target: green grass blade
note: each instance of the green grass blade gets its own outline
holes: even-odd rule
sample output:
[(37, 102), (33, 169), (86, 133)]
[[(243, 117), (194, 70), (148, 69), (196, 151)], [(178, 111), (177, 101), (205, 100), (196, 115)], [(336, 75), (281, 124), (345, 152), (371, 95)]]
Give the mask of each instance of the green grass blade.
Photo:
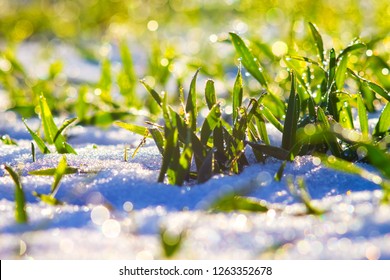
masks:
[(369, 162), (379, 170), (386, 178), (390, 179), (390, 155), (385, 152), (377, 147), (370, 145), (364, 145), (364, 146), (367, 150), (367, 156), (369, 160)]
[(73, 119), (66, 120), (58, 130), (53, 139), (53, 142), (56, 142), (57, 139), (60, 134), (71, 124), (77, 120), (77, 118), (71, 118)]
[(170, 159), (166, 173), (168, 181), (168, 184), (173, 185), (180, 185), (180, 183), (178, 181), (178, 170), (180, 166), (179, 164), (180, 156), (180, 149), (179, 145), (175, 145), (174, 147), (173, 145), (172, 155)]
[(133, 61), (130, 51), (127, 45), (125, 40), (121, 41), (119, 46), (120, 50), (120, 54), (122, 63), (122, 67), (121, 71), (118, 76), (118, 86), (119, 84), (121, 94), (125, 96), (129, 103), (133, 103), (132, 99), (135, 95), (135, 87), (137, 79), (134, 68)]
[(66, 152), (64, 153), (68, 153), (77, 155), (77, 153), (69, 143), (65, 142), (63, 142), (63, 146)]
[(189, 114), (190, 118), (190, 126), (192, 130), (192, 131), (196, 131), (197, 125), (197, 113), (198, 115), (197, 108), (197, 101), (196, 86), (196, 82), (197, 76), (200, 70), (201, 69), (198, 69), (193, 77), (192, 81), (191, 82), (188, 96), (185, 111)]
[(382, 138), (386, 135), (389, 134), (390, 126), (390, 103), (389, 101), (381, 113), (377, 124), (374, 129), (373, 134), (374, 137), (378, 138)]
[(26, 209), (25, 195), (23, 189), (20, 179), (19, 175), (10, 167), (6, 165), (4, 165), (4, 169), (9, 173), (15, 184), (15, 219), (17, 223), (26, 223), (28, 222), (28, 218), (27, 214)]
[(285, 160), (289, 159), (290, 152), (282, 148), (272, 146), (268, 145), (261, 144), (249, 142), (245, 142), (254, 149), (264, 154), (275, 158), (281, 160)]
[(64, 205), (65, 203), (57, 199), (51, 195), (41, 194), (38, 193), (34, 191), (32, 194), (40, 200), (45, 203), (49, 205), (56, 206)]
[(286, 59), (285, 58), (285, 62), (288, 67), (289, 68), (295, 73), (295, 77), (297, 81), (301, 87), (302, 90), (305, 95), (309, 96), (309, 91), (307, 82), (305, 81), (300, 73), (302, 72), (300, 67), (298, 67), (295, 63), (291, 63), (293, 62)]
[(299, 177), (297, 181), (298, 188), (300, 191), (300, 195), (299, 195), (307, 210), (307, 214), (312, 215), (321, 215), (325, 213), (325, 211), (314, 206), (313, 205), (311, 201), (312, 200), (310, 195), (308, 191), (305, 183), (303, 178), (301, 177)]
[(313, 119), (317, 118), (316, 117), (316, 108), (314, 99), (310, 96), (308, 100), (307, 99), (308, 105), (309, 117)]
[(335, 50), (333, 48), (330, 50), (329, 67), (328, 74), (327, 89), (328, 94), (332, 87), (335, 82), (334, 80), (335, 78), (337, 63)]
[(346, 77), (346, 73), (348, 61), (348, 55), (345, 55), (340, 58), (338, 66), (336, 70), (335, 76), (336, 86), (338, 90), (342, 90), (344, 86), (344, 84)]
[[(178, 132), (178, 138), (182, 143), (186, 143), (189, 136), (188, 133), (191, 135), (191, 139), (193, 151), (195, 156), (195, 159), (198, 169), (206, 154), (205, 146), (201, 142), (193, 130), (189, 131), (187, 125), (181, 116), (176, 112), (169, 106), (166, 110), (168, 112), (163, 114), (166, 115), (165, 126), (171, 130), (175, 128)], [(163, 113), (165, 110), (163, 108)]]
[(337, 89), (340, 90), (344, 87), (344, 84), (347, 72), (347, 67), (349, 55), (353, 52), (357, 50), (359, 50), (363, 48), (366, 48), (366, 45), (361, 43), (356, 43), (344, 49), (337, 58), (336, 60), (338, 64), (335, 75), (336, 85)]
[(352, 163), (334, 156), (324, 156), (322, 157), (321, 158), (321, 162), (327, 166), (337, 170), (343, 172), (351, 174), (361, 175), (367, 179), (368, 177), (366, 171)]
[(50, 194), (54, 197), (58, 190), (60, 182), (62, 178), (66, 173), (68, 166), (67, 161), (65, 156), (63, 156), (60, 160), (58, 165), (55, 171), (54, 176), (54, 181), (51, 187), (51, 191)]
[(60, 134), (57, 136), (55, 142), (54, 140), (54, 136), (56, 136), (58, 131), (58, 129), (56, 125), (55, 124), (51, 111), (43, 94), (42, 93), (39, 100), (41, 115), (42, 122), (46, 141), (50, 144), (54, 144), (58, 153), (75, 153), (74, 149), (69, 149), (69, 144), (67, 147), (65, 144), (66, 142), (65, 137)]
[(309, 64), (317, 66), (320, 69), (325, 73), (326, 71), (320, 63), (314, 60), (307, 57), (300, 56), (296, 55), (288, 55), (284, 58), (288, 61), (292, 59), (295, 60), (307, 62)]
[(226, 154), (225, 153), (224, 138), (222, 126), (222, 122), (220, 122), (215, 128), (213, 132), (213, 147), (216, 148), (217, 152), (217, 154), (222, 155)]
[[(188, 125), (184, 119), (184, 116), (179, 115), (179, 113), (175, 112), (173, 108), (170, 106), (168, 106), (169, 113), (172, 120), (170, 125), (173, 127), (176, 127), (178, 130), (179, 136), (179, 140), (184, 143), (186, 143), (187, 138), (188, 134)], [(192, 133), (194, 133), (193, 130)]]
[(165, 258), (169, 259), (173, 257), (178, 253), (184, 242), (184, 240), (186, 236), (186, 231), (184, 230), (179, 233), (174, 233), (164, 228), (162, 228), (159, 233), (161, 242), (161, 246), (163, 250), (164, 256)]
[(308, 192), (304, 181), (302, 177), (298, 177), (297, 182), (297, 188), (295, 185), (291, 177), (290, 176), (287, 180), (288, 187), (290, 191), (290, 193), (300, 200), (305, 206), (306, 208), (306, 213), (310, 215), (321, 215), (325, 213), (326, 212), (317, 208), (312, 205), (311, 198)]
[(322, 37), (319, 32), (318, 29), (314, 23), (309, 22), (309, 26), (316, 46), (318, 55), (321, 63), (322, 63), (325, 61), (324, 54), (324, 49)]
[[(47, 168), (49, 169), (45, 169), (30, 171), (29, 173), (30, 175), (41, 176), (54, 176), (56, 172), (57, 168)], [(67, 166), (64, 172), (64, 175), (73, 174), (77, 173), (79, 169)]]
[(295, 90), (296, 84), (295, 76), (293, 72), (291, 74), (291, 90), (289, 98), (283, 133), (282, 142), (282, 148), (286, 150), (290, 150), (294, 146), (296, 139), (296, 133), (299, 115), (299, 95), (297, 95)]
[(87, 101), (86, 102), (86, 97), (88, 93), (89, 88), (85, 85), (82, 85), (78, 91), (78, 96), (77, 101), (75, 104), (75, 111), (78, 118), (78, 119), (82, 121), (86, 119), (87, 117), (88, 109), (89, 105)]
[[(176, 156), (178, 161), (178, 152), (180, 154), (178, 139), (178, 130), (175, 123), (172, 124), (168, 113), (167, 117), (169, 118), (169, 123), (166, 123), (165, 130), (165, 135), (164, 150), (162, 162), (158, 179), (158, 182), (163, 182), (166, 174), (170, 167), (172, 161)], [(169, 176), (169, 180), (175, 182), (175, 177)], [(173, 171), (172, 176), (175, 176), (175, 172)]]
[(390, 93), (377, 84), (370, 81), (368, 81), (368, 86), (375, 92), (383, 97), (388, 101), (390, 102)]
[(127, 123), (120, 121), (115, 121), (114, 123), (115, 125), (125, 129), (136, 134), (143, 136), (148, 132), (148, 129), (145, 127), (137, 125)]
[(49, 75), (48, 79), (52, 80), (56, 78), (55, 77), (59, 75), (63, 69), (63, 65), (64, 66), (62, 61), (57, 60), (50, 64), (49, 71)]
[(362, 99), (361, 95), (357, 95), (357, 107), (359, 119), (360, 127), (362, 134), (364, 138), (368, 139), (369, 135), (369, 128), (367, 111)]
[(162, 103), (163, 101), (160, 95), (143, 80), (140, 81), (142, 84), (151, 95), (160, 107), (162, 107)]
[(320, 156), (321, 160), (322, 163), (326, 166), (333, 169), (346, 173), (358, 175), (363, 178), (378, 185), (379, 185), (385, 189), (388, 190), (389, 185), (388, 181), (385, 181), (376, 174), (372, 172), (370, 172), (348, 161), (338, 158), (334, 156)]
[(243, 40), (237, 34), (233, 33), (229, 33), (234, 46), (237, 53), (240, 58), (242, 63), (246, 69), (262, 86), (266, 88), (268, 87), (267, 82), (263, 73), (263, 68), (255, 57), (245, 44)]
[(243, 84), (241, 72), (241, 66), (239, 66), (237, 74), (236, 79), (234, 84), (232, 102), (233, 110), (233, 124), (237, 119), (238, 115), (238, 111), (239, 107), (241, 107), (243, 95)]
[(243, 108), (242, 107), (239, 111), (240, 116), (239, 114), (238, 120), (235, 123), (233, 127), (232, 136), (235, 141), (236, 139), (236, 143), (237, 143), (245, 139), (245, 134), (247, 126), (248, 120), (250, 120), (248, 117), (246, 110)]
[(207, 105), (209, 109), (210, 110), (215, 105), (217, 101), (216, 102), (216, 97), (215, 90), (214, 81), (209, 79), (208, 81), (207, 79), (205, 90), (205, 96)]
[(4, 136), (0, 136), (0, 140), (3, 144), (8, 145), (16, 145), (17, 147), (17, 144), (15, 140), (13, 139), (8, 135), (2, 135)]
[[(198, 169), (200, 168), (201, 164), (206, 156), (207, 155), (207, 151), (206, 148), (201, 142), (194, 132), (191, 132), (191, 136), (192, 146), (195, 158), (195, 162)], [(217, 129), (218, 131), (218, 126), (214, 129)]]
[[(231, 136), (228, 132), (224, 133), (228, 153), (227, 151), (229, 161), (230, 171), (237, 174), (242, 170), (243, 166), (248, 165), (248, 162), (245, 156), (244, 151), (245, 145), (244, 141), (246, 137), (246, 132), (248, 125), (250, 121), (249, 115), (253, 115), (253, 113), (248, 114), (245, 108), (241, 108), (239, 112), (240, 115), (234, 125), (233, 130)], [(257, 108), (252, 108), (251, 112), (256, 109)]]
[(390, 102), (390, 93), (383, 88), (377, 84), (366, 79), (365, 79), (357, 74), (355, 72), (348, 68), (347, 70), (350, 75), (355, 79), (359, 81), (364, 85), (368, 87), (376, 93), (378, 94)]
[(23, 119), (23, 121), (28, 131), (33, 139), (36, 143), (38, 147), (43, 154), (47, 154), (51, 152), (50, 151), (49, 148), (45, 145), (44, 141), (38, 136), (38, 134), (30, 129), (26, 122), (27, 121)]
[(338, 120), (339, 118), (339, 123), (345, 128), (350, 129), (354, 129), (354, 126), (352, 113), (352, 109), (350, 105), (350, 98), (348, 98), (348, 101), (340, 101), (339, 103), (339, 107), (340, 105)]
[(32, 161), (35, 162), (36, 160), (36, 155), (35, 146), (33, 142), (31, 142), (31, 147)]
[(216, 212), (230, 212), (235, 211), (256, 212), (263, 213), (268, 211), (270, 209), (265, 202), (256, 200), (251, 198), (238, 195), (235, 193), (230, 193), (225, 195), (213, 202), (211, 206), (209, 207), (209, 211)]
[(182, 129), (182, 134), (183, 142), (184, 146), (180, 154), (180, 144), (178, 140), (180, 139), (180, 130), (177, 124), (181, 123), (181, 117), (177, 114), (171, 114), (172, 120), (172, 126), (176, 132), (174, 135), (175, 139), (173, 139), (175, 145), (173, 149), (173, 155), (169, 164), (167, 171), (168, 179), (170, 183), (181, 186), (184, 182), (184, 181), (188, 179), (193, 155), (192, 142), (193, 132), (191, 128), (185, 125)]
[(366, 47), (366, 45), (362, 43), (356, 43), (350, 46), (349, 46), (342, 51), (337, 58), (338, 63), (344, 56), (348, 56), (349, 55), (353, 52), (357, 50), (365, 49)]
[(101, 91), (100, 98), (105, 102), (109, 102), (109, 104), (112, 100), (111, 93), (112, 79), (111, 64), (110, 59), (106, 58), (102, 61), (101, 70), (101, 74), (100, 79), (97, 86)]
[[(333, 155), (337, 156), (338, 157), (342, 157), (342, 150), (340, 145), (337, 140), (336, 136), (333, 134), (326, 134), (324, 137)], [(320, 121), (322, 128), (323, 126), (324, 131), (329, 131), (331, 130), (331, 126), (329, 121), (326, 116), (322, 108), (319, 107), (317, 111), (318, 117), (319, 123)]]
[(263, 116), (277, 129), (281, 132), (283, 133), (283, 124), (281, 124), (277, 118), (273, 115), (271, 111), (267, 106), (264, 105), (260, 107), (260, 110)]
[(189, 137), (188, 141), (185, 145), (179, 159), (179, 167), (174, 170), (177, 174), (176, 176), (176, 180), (175, 184), (181, 186), (188, 177), (191, 165), (192, 158), (193, 156), (193, 152), (192, 145), (190, 137)]
[[(259, 143), (260, 142), (262, 138), (258, 130), (253, 122), (249, 122), (248, 125), (248, 140), (251, 142), (255, 143)], [(254, 149), (252, 149), (252, 150), (257, 162), (260, 162), (264, 163), (265, 159), (263, 154), (260, 152)]]
[(210, 149), (203, 162), (199, 170), (198, 171), (198, 175), (197, 179), (199, 184), (202, 183), (206, 182), (208, 180), (215, 174), (217, 169), (217, 165), (218, 165), (215, 159), (214, 150), (215, 149)]
[(164, 137), (161, 131), (157, 128), (148, 128), (149, 132), (152, 136), (156, 145), (159, 150), (159, 151), (163, 156), (164, 150)]
[(287, 163), (287, 160), (284, 160), (278, 170), (274, 176), (275, 181), (276, 181), (280, 182), (282, 178), (284, 171), (285, 168)]
[(164, 91), (161, 101), (161, 105), (163, 113), (164, 125), (165, 130), (170, 129), (172, 129), (171, 120), (170, 112), (168, 106), (167, 99), (168, 101), (168, 94), (165, 92)]
[(220, 104), (215, 104), (211, 109), (204, 121), (201, 130), (201, 143), (205, 146), (208, 142), (209, 138), (216, 126), (220, 124), (221, 113)]
[[(145, 145), (147, 137), (149, 136), (149, 131), (147, 131), (147, 132), (141, 140), (137, 147), (135, 149), (132, 155), (132, 158), (134, 158), (140, 149)], [(127, 149), (125, 147), (125, 153), (124, 158), (126, 162), (128, 159), (127, 153)]]
[(264, 119), (262, 115), (259, 113), (260, 114), (255, 114), (255, 119), (256, 125), (260, 135), (261, 139), (266, 145), (270, 145), (270, 141), (266, 127), (266, 124)]

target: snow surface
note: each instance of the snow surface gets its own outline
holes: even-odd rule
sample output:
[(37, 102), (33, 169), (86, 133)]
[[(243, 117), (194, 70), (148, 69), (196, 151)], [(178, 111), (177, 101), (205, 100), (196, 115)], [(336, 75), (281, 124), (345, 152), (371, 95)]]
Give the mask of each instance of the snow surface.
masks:
[[(89, 127), (74, 127), (69, 130), (70, 141), (79, 155), (67, 155), (68, 165), (79, 168), (79, 173), (65, 176), (56, 197), (66, 202), (65, 206), (47, 206), (37, 201), (31, 192), (49, 193), (52, 177), (30, 176), (28, 171), (56, 166), (61, 156), (55, 153), (47, 155), (37, 154), (36, 162), (32, 162), (29, 136), (20, 120), (12, 113), (0, 113), (0, 134), (6, 133), (18, 140), (18, 146), (0, 145), (0, 163), (12, 166), (20, 172), (28, 204), (29, 223), (25, 225), (16, 224), (14, 220), (14, 183), (4, 170), (0, 170), (0, 233), (0, 259), (25, 258), (48, 259), (163, 259), (159, 232), (162, 227), (174, 233), (186, 232), (182, 247), (176, 257), (182, 259), (252, 259), (256, 258), (307, 259), (365, 259), (390, 258), (390, 206), (380, 204), (381, 190), (375, 185), (355, 176), (339, 173), (317, 164), (310, 156), (300, 157), (287, 165), (285, 173), (304, 177), (315, 205), (328, 212), (319, 217), (304, 214), (306, 209), (289, 192), (284, 178), (281, 182), (274, 181), (273, 176), (280, 166), (280, 161), (269, 159), (266, 164), (253, 164), (245, 169), (242, 174), (234, 176), (218, 176), (203, 184), (180, 187), (156, 183), (162, 157), (152, 142), (148, 142), (139, 152), (135, 158), (124, 161), (124, 146), (130, 147), (130, 154), (138, 144), (141, 138), (121, 129), (113, 128), (105, 130)], [(241, 212), (227, 213), (211, 213), (207, 208), (216, 198), (233, 190), (239, 191), (249, 189), (249, 196), (269, 203), (271, 210), (262, 214)], [(279, 139), (275, 131), (273, 139)]]

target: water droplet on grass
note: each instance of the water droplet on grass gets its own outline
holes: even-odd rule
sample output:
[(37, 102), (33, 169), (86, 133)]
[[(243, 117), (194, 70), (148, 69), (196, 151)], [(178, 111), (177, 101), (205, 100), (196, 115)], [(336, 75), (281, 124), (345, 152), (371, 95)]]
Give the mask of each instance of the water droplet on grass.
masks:
[(366, 51), (366, 55), (369, 57), (373, 55), (373, 51), (369, 49), (369, 50)]

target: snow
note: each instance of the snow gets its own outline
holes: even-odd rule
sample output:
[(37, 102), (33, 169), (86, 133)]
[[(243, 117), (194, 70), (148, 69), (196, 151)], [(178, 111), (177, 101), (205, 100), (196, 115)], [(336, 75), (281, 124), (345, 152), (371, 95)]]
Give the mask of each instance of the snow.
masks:
[[(48, 206), (38, 201), (31, 192), (48, 193), (53, 179), (49, 177), (28, 175), (29, 171), (45, 168), (56, 167), (62, 155), (55, 153), (44, 155), (38, 152), (36, 162), (31, 161), (31, 138), (19, 117), (13, 112), (0, 112), (0, 135), (6, 134), (17, 140), (17, 146), (4, 145), (0, 141), (0, 164), (10, 165), (20, 173), (27, 201), (28, 224), (20, 225), (14, 221), (14, 183), (6, 171), (0, 168), (0, 259), (164, 259), (160, 238), (160, 229), (165, 229), (174, 234), (184, 233), (184, 240), (176, 258), (187, 259), (390, 259), (390, 206), (380, 203), (382, 192), (378, 186), (359, 177), (330, 170), (310, 156), (299, 157), (293, 162), (287, 164), (281, 183), (272, 179), (282, 162), (269, 158), (265, 164), (252, 163), (240, 175), (230, 176), (217, 175), (204, 184), (190, 184), (180, 187), (156, 183), (162, 158), (153, 142), (149, 140), (135, 157), (124, 161), (124, 149), (129, 146), (131, 155), (141, 138), (115, 126), (107, 129), (76, 126), (67, 130), (69, 141), (79, 155), (66, 155), (69, 166), (78, 167), (79, 173), (64, 176), (56, 198), (65, 202), (65, 206)], [(271, 210), (265, 213), (234, 212), (228, 213), (215, 213), (208, 210), (211, 203), (219, 197), (234, 191), (238, 193), (244, 192), (251, 197), (266, 202)], [(289, 191), (286, 185), (287, 175), (300, 176), (304, 178), (315, 206), (326, 211), (322, 216), (306, 215), (304, 206)], [(65, 48), (61, 50), (72, 58), (65, 68), (72, 72), (73, 67), (85, 67), (74, 59), (75, 54)], [(272, 143), (280, 142), (280, 132), (268, 126)], [(88, 65), (86, 71), (81, 71), (87, 78), (96, 79), (98, 73)], [(29, 119), (28, 123), (34, 128), (38, 123), (37, 119)], [(369, 165), (361, 164), (364, 168), (374, 171)]]
[[(30, 147), (20, 119), (15, 118), (12, 125), (4, 125), (9, 113), (1, 113), (1, 131), (18, 138), (18, 146), (0, 145), (0, 163), (11, 165), (20, 172), (28, 204), (29, 223), (25, 226), (14, 222), (13, 183), (4, 170), (0, 170), (0, 206), (1, 220), (0, 259), (25, 258), (50, 259), (163, 259), (159, 232), (162, 227), (177, 233), (186, 232), (182, 247), (176, 257), (183, 259), (242, 259), (265, 258), (300, 259), (373, 259), (390, 257), (390, 206), (380, 204), (381, 190), (375, 185), (357, 177), (329, 170), (316, 162), (309, 156), (300, 157), (287, 165), (285, 173), (304, 177), (315, 205), (328, 212), (319, 217), (304, 214), (305, 208), (287, 191), (285, 178), (280, 182), (273, 181), (273, 176), (280, 166), (280, 161), (270, 159), (264, 164), (252, 164), (239, 175), (231, 176), (216, 176), (204, 184), (180, 187), (156, 183), (161, 161), (161, 157), (153, 143), (149, 141), (132, 160), (125, 162), (123, 157), (125, 146), (130, 146), (130, 154), (139, 142), (140, 138), (128, 132), (115, 128), (104, 130), (87, 127), (75, 127), (69, 130), (69, 136), (79, 155), (67, 155), (68, 165), (79, 168), (79, 173), (65, 176), (56, 198), (66, 202), (66, 206), (47, 206), (37, 201), (32, 192), (49, 193), (52, 178), (28, 175), (28, 171), (56, 166), (61, 156), (55, 153), (47, 155), (37, 154), (36, 162), (32, 162)], [(271, 210), (266, 213), (212, 213), (206, 209), (218, 197), (234, 190), (238, 192), (245, 190), (250, 196), (268, 202)]]

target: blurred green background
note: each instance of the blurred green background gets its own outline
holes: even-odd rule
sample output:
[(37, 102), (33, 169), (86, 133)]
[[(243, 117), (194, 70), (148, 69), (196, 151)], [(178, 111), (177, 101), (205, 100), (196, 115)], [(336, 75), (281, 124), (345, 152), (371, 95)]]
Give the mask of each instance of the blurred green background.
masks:
[(48, 0), (0, 0), (0, 35), (10, 41), (17, 42), (30, 38), (59, 38), (65, 40), (100, 38), (111, 38), (119, 36), (130, 36), (136, 38), (150, 37), (149, 32), (157, 31), (160, 37), (187, 37), (201, 41), (202, 37), (225, 31), (235, 30), (240, 33), (248, 33), (252, 36), (258, 36), (267, 42), (277, 39), (290, 40), (294, 38), (303, 36), (304, 22), (311, 21), (316, 23), (322, 31), (332, 37), (337, 37), (341, 42), (346, 43), (356, 36), (360, 35), (369, 37), (373, 36), (388, 35), (390, 24), (390, 6), (388, 1), (374, 0), (355, 1), (351, 0), (317, 0), (266, 1), (204, 0), (105, 0), (66, 0), (62, 1)]
[[(110, 91), (110, 71), (117, 69), (115, 62), (121, 63), (119, 53), (120, 43), (124, 41), (131, 51), (131, 55), (134, 61), (135, 70), (129, 83), (133, 83), (142, 78), (151, 86), (156, 86), (158, 90), (164, 89), (172, 77), (179, 86), (191, 77), (197, 68), (201, 66), (203, 75), (216, 80), (217, 91), (225, 93), (231, 89), (238, 61), (229, 40), (228, 32), (236, 32), (250, 43), (250, 47), (266, 69), (274, 93), (287, 96), (289, 87), (288, 70), (282, 58), (287, 54), (297, 54), (310, 57), (316, 57), (316, 48), (310, 33), (308, 22), (316, 23), (323, 38), (325, 50), (329, 51), (333, 47), (339, 52), (358, 36), (367, 46), (367, 57), (363, 59), (360, 53), (352, 55), (349, 61), (360, 74), (379, 83), (389, 90), (390, 40), (390, 6), (388, 1), (374, 0), (355, 1), (351, 0), (292, 0), (288, 1), (184, 0), (37, 0), (0, 0), (0, 56), (4, 58), (2, 70), (7, 69), (5, 61), (12, 61), (12, 53), (23, 44), (36, 42), (48, 48), (59, 43), (74, 47), (86, 60), (102, 67), (101, 81), (106, 81), (106, 89)], [(12, 70), (4, 71), (3, 85), (8, 84), (8, 90), (13, 88), (16, 82), (11, 80), (18, 74), (15, 64)], [(48, 76), (52, 78), (57, 77), (61, 69), (61, 62), (53, 65)], [(252, 80), (247, 78), (248, 92), (256, 92), (262, 88)], [(104, 64), (105, 59), (115, 61), (113, 65)], [(21, 85), (27, 84), (36, 86), (37, 82), (29, 81)], [(129, 91), (141, 90), (132, 85)], [(105, 86), (101, 83), (93, 86), (100, 88)], [(15, 106), (11, 104), (7, 108)]]

